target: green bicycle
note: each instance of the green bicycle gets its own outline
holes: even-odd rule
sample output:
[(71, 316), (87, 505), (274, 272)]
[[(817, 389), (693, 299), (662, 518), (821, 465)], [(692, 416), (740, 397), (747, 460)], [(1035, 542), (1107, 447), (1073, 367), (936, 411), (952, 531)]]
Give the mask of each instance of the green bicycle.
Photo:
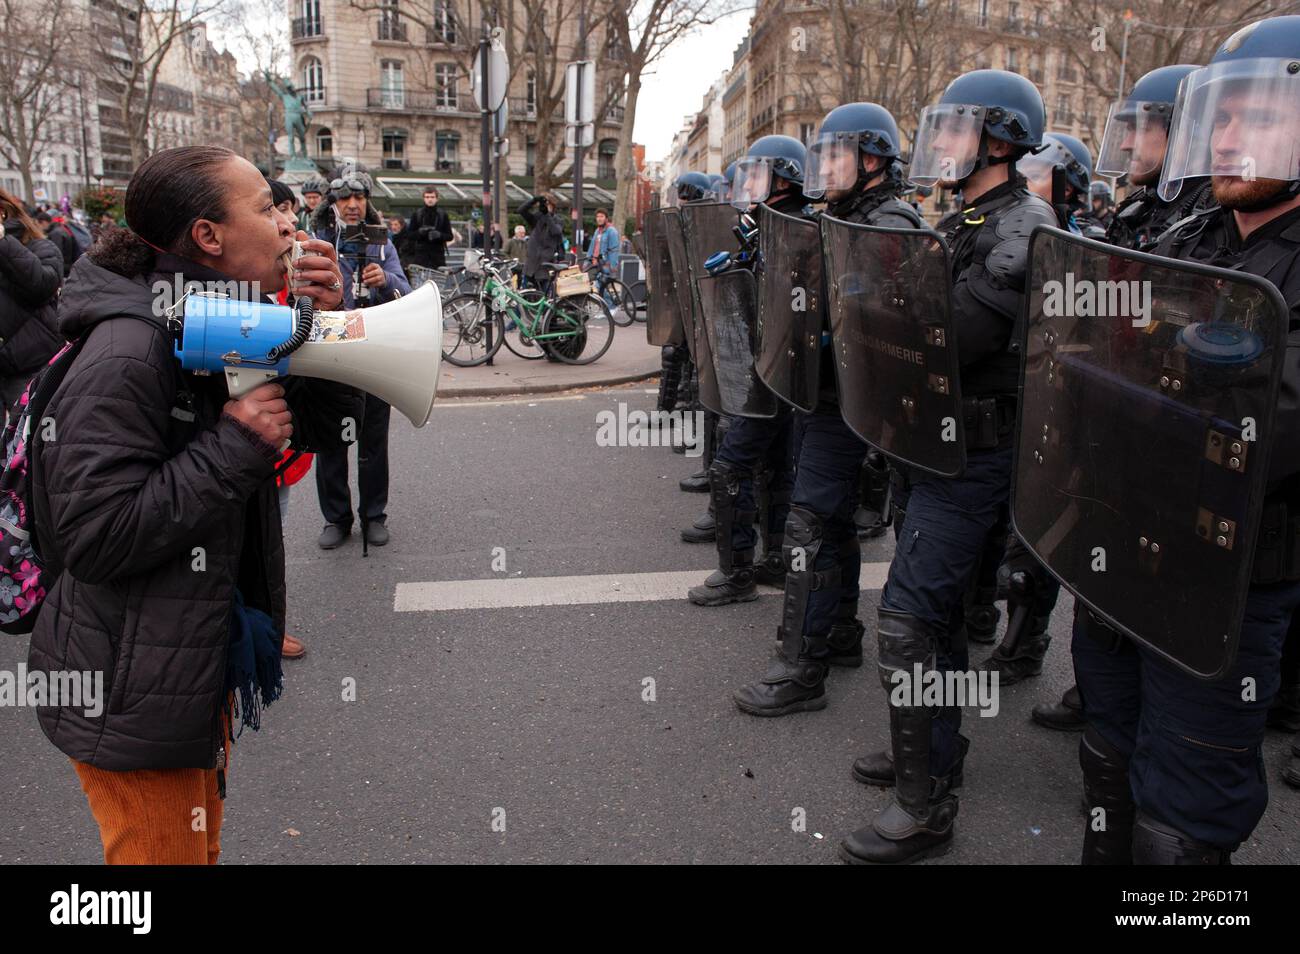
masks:
[(536, 289), (517, 290), (511, 286), (507, 274), (518, 262), (495, 259), (483, 259), (483, 278), (477, 291), (454, 295), (443, 304), (443, 358), (454, 365), (468, 368), (486, 363), (505, 345), (514, 354), (530, 361), (550, 356), (564, 363), (579, 365), (592, 363), (603, 355), (612, 343), (615, 325), (604, 299), (594, 294), (552, 299)]

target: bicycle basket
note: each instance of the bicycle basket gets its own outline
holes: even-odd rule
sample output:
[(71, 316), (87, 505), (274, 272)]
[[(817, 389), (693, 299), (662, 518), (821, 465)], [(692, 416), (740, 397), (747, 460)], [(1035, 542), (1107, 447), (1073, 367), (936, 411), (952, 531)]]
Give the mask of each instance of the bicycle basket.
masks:
[(482, 258), (484, 253), (480, 250), (471, 248), (466, 250), (463, 264), (467, 273), (478, 276), (483, 274)]
[(555, 292), (558, 297), (570, 297), (590, 294), (592, 290), (592, 284), (589, 276), (578, 267), (574, 266), (557, 273), (555, 280)]

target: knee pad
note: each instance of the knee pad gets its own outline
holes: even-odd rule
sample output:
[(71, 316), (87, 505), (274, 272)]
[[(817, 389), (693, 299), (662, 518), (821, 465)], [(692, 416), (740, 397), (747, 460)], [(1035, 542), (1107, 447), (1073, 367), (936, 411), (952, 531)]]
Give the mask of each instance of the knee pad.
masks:
[(911, 674), (915, 665), (920, 664), (923, 671), (933, 670), (935, 666), (937, 636), (935, 628), (932, 624), (913, 615), (880, 607), (878, 611), (877, 637), (878, 641), (878, 667), (882, 684), (888, 692), (893, 686), (893, 674), (900, 671)]

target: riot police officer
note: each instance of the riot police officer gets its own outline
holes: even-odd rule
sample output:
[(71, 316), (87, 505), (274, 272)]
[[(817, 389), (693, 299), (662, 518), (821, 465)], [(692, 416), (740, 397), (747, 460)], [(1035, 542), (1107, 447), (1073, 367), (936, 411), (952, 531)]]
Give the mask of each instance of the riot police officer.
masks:
[[(696, 605), (715, 606), (757, 599), (757, 584), (780, 585), (786, 574), (780, 553), (793, 482), (792, 420), (787, 408), (769, 419), (737, 417), (730, 420), (708, 470), (720, 568), (688, 592), (688, 599)], [(807, 148), (794, 137), (771, 135), (756, 140), (736, 167), (732, 204), (739, 208), (762, 202), (784, 214), (803, 214), (808, 202), (802, 191)], [(756, 564), (756, 517), (765, 542), (762, 560)], [(759, 510), (755, 481), (765, 480), (764, 506)]]
[(890, 758), (895, 784), (893, 802), (872, 821), (843, 841), (841, 855), (853, 863), (908, 863), (948, 851), (952, 838), (962, 764), (969, 743), (959, 732), (961, 711), (956, 699), (942, 698), (940, 706), (924, 704), (920, 685), (906, 691), (919, 672), (923, 683), (948, 670), (967, 669), (963, 598), (987, 539), (1008, 503), (1020, 360), (1015, 326), (1023, 308), (1029, 235), (1038, 224), (1055, 226), (1058, 218), (1048, 202), (1029, 192), (1014, 163), (1041, 145), (1046, 126), (1042, 95), (1028, 79), (1004, 70), (977, 70), (954, 79), (938, 103), (923, 110), (909, 176), (917, 182), (962, 190), (964, 206), (939, 224), (951, 247), (953, 322), (956, 328), (966, 445), (966, 467), (958, 478), (914, 473), (896, 550), (878, 608), (879, 670), (890, 705), (891, 752), (869, 757), (878, 775), (887, 775)]
[[(763, 717), (825, 707), (824, 683), (829, 665), (861, 666), (864, 627), (858, 619), (861, 549), (854, 517), (867, 445), (848, 428), (840, 412), (833, 356), (826, 331), (820, 352), (819, 392), (813, 413), (794, 412), (797, 455), (794, 491), (784, 530), (785, 585), (782, 618), (777, 634), (782, 649), (762, 679), (737, 691), (733, 697), (740, 710)], [(902, 182), (898, 167), (900, 139), (895, 120), (885, 108), (873, 103), (855, 103), (839, 106), (825, 116), (811, 150), (804, 193), (827, 198), (827, 214), (839, 219), (883, 227), (920, 228), (923, 224), (918, 212), (898, 197)], [(874, 467), (887, 469), (879, 455)]]
[(1150, 250), (1158, 239), (1170, 226), (1201, 208), (1214, 204), (1208, 177), (1199, 177), (1185, 181), (1179, 195), (1168, 202), (1155, 191), (1165, 162), (1167, 141), (1178, 87), (1184, 77), (1199, 67), (1187, 64), (1159, 67), (1142, 76), (1125, 99), (1112, 108), (1103, 137), (1096, 166), (1101, 175), (1126, 176), (1131, 189), (1115, 209), (1107, 231), (1107, 241), (1118, 246), (1140, 250)]
[(1279, 688), (1279, 663), (1288, 627), (1300, 603), (1300, 410), (1300, 193), (1300, 15), (1260, 20), (1237, 31), (1219, 46), (1208, 65), (1188, 74), (1182, 83), (1159, 184), (1160, 199), (1173, 203), (1197, 177), (1210, 176), (1218, 207), (1200, 211), (1159, 240), (1155, 253), (1251, 273), (1273, 282), (1286, 302), (1291, 323), (1280, 400), (1271, 435), (1267, 495), (1235, 661), (1220, 679), (1196, 679), (1155, 653), (1092, 623), (1087, 614), (1078, 614), (1073, 641), (1074, 663), (1088, 724), (1079, 749), (1087, 802), (1107, 823), (1085, 827), (1084, 864), (1224, 864), (1261, 819), (1268, 798), (1261, 751), (1267, 712)]
[[(1160, 198), (1155, 189), (1164, 165), (1168, 134), (1179, 83), (1198, 66), (1183, 64), (1157, 68), (1140, 77), (1127, 97), (1111, 109), (1095, 168), (1111, 176), (1125, 176), (1133, 188), (1113, 213), (1105, 236), (1108, 243), (1136, 250), (1151, 250), (1156, 240), (1169, 226), (1194, 210), (1214, 205), (1209, 180), (1203, 177), (1185, 182), (1179, 196), (1169, 203)], [(1082, 702), (1077, 685), (1066, 690), (1058, 703), (1040, 703), (1030, 712), (1034, 722), (1044, 727), (1064, 731), (1082, 731), (1085, 727)], [(1075, 615), (1088, 613), (1086, 608), (1076, 606)], [(1090, 619), (1090, 625), (1101, 625)]]

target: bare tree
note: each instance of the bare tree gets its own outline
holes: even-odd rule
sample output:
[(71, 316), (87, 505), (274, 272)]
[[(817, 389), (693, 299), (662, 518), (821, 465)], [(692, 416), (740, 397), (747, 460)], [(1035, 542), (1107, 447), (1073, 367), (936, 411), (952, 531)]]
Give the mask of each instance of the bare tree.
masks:
[[(1259, 19), (1300, 10), (1300, 2), (1265, 0), (1127, 0), (1123, 4), (1110, 0), (1064, 0), (1048, 7), (1046, 35), (1064, 52), (1067, 76), (1077, 75), (1088, 96), (1110, 102), (1126, 93), (1138, 78), (1157, 67), (1181, 63), (1202, 64), (1208, 61), (1218, 44), (1238, 28)], [(1094, 142), (1099, 142), (1104, 113), (1093, 114), (1090, 133)], [(1119, 90), (1122, 60), (1125, 90)], [(1128, 43), (1124, 43), (1127, 23)]]
[(92, 44), (100, 55), (100, 69), (116, 90), (122, 123), (129, 141), (133, 165), (138, 165), (148, 156), (150, 120), (159, 83), (158, 74), (163, 61), (172, 46), (188, 33), (195, 23), (217, 12), (225, 0), (114, 0), (93, 8), (108, 20), (103, 29), (91, 29)]
[[(241, 153), (256, 164), (265, 166), (268, 175), (275, 175), (272, 144), (283, 129), (283, 106), (281, 98), (266, 80), (264, 74), (282, 75), (289, 65), (289, 44), (282, 27), (287, 17), (287, 0), (238, 0), (229, 5), (217, 19), (229, 44), (243, 52), (243, 62), (250, 67), (249, 76), (240, 80)], [(269, 19), (273, 25), (271, 29), (263, 29), (263, 21)]]
[(631, 195), (637, 181), (637, 172), (633, 151), (633, 133), (643, 79), (667, 50), (687, 36), (746, 6), (743, 0), (598, 0), (601, 19), (618, 39), (626, 68), (623, 95), (624, 116), (619, 138), (616, 166), (618, 181), (613, 221), (621, 226), (627, 219)]
[(70, 83), (79, 75), (78, 65), (69, 50), (78, 44), (68, 42), (69, 23), (72, 19), (72, 0), (0, 0), (0, 116), (0, 156), (21, 174), (26, 197), (33, 195), (33, 171), (50, 139), (51, 118), (63, 112), (77, 90)]

